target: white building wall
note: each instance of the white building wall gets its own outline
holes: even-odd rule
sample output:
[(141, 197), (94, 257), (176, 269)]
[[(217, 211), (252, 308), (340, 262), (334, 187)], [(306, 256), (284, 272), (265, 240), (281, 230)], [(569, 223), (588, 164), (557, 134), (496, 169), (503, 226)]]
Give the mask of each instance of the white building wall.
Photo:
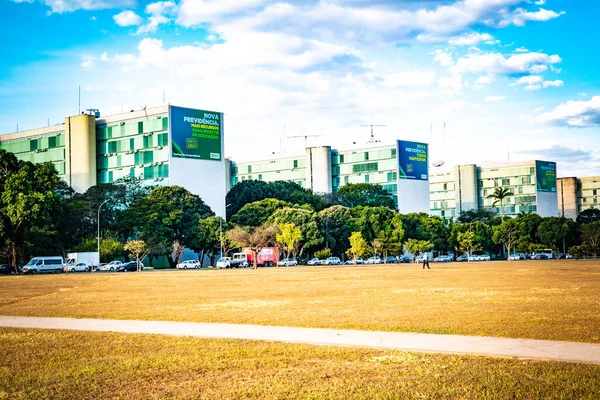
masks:
[(537, 213), (542, 217), (558, 217), (558, 194), (555, 192), (537, 192)]
[(469, 165), (459, 165), (455, 166), (455, 177), (456, 199), (456, 216), (458, 216), (461, 211), (466, 211), (479, 208), (478, 199), (477, 173), (477, 169), (476, 165), (473, 164)]
[(311, 147), (306, 149), (306, 188), (311, 190), (315, 193), (332, 193), (332, 180), (331, 157), (331, 146), (322, 146), (320, 147)]
[(402, 214), (423, 212), (424, 213), (430, 214), (430, 196), (429, 181), (402, 179), (398, 179), (398, 211)]

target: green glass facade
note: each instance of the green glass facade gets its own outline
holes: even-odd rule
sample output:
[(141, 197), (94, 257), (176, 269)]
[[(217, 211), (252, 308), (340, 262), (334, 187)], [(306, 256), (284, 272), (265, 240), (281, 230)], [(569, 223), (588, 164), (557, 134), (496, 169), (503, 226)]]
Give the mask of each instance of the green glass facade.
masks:
[(96, 125), (97, 153), (97, 183), (112, 183), (122, 178), (140, 178), (147, 181), (153, 181), (152, 184), (168, 185), (169, 169), (169, 124), (167, 112), (163, 114), (121, 121), (105, 123)]
[(0, 148), (12, 153), (20, 160), (27, 161), (34, 163), (52, 162), (55, 166), (60, 176), (64, 179), (65, 171), (65, 133), (61, 125), (56, 127), (57, 130), (53, 132), (47, 132), (2, 140), (0, 142)]

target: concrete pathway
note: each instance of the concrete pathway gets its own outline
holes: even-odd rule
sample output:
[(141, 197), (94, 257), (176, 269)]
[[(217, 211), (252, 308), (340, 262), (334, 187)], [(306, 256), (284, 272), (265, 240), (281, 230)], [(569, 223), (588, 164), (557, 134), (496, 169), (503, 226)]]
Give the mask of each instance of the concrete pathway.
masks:
[(336, 346), (350, 346), (381, 349), (392, 349), (423, 352), (521, 358), (525, 359), (546, 360), (600, 364), (600, 344), (524, 339), (412, 333), (285, 327), (250, 325), (180, 322), (156, 321), (55, 318), (8, 316), (0, 316), (0, 327), (53, 329), (89, 331), (158, 334), (212, 338), (242, 339)]

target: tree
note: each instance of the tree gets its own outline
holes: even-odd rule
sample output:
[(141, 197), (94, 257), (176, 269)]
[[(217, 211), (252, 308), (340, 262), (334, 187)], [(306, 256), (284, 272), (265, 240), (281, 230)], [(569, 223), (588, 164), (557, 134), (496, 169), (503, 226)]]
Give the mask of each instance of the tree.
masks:
[(158, 244), (167, 244), (167, 247), (160, 247), (164, 250), (171, 268), (176, 267), (176, 261), (171, 257), (172, 243), (178, 241), (184, 246), (198, 252), (197, 241), (196, 237), (198, 220), (214, 215), (210, 208), (196, 195), (179, 186), (168, 186), (154, 189), (148, 196), (134, 201), (126, 211), (123, 216), (126, 221), (132, 228), (131, 237), (138, 237), (149, 243)]
[(211, 265), (214, 265), (216, 255), (221, 252), (221, 244), (223, 247), (223, 256), (225, 256), (233, 246), (227, 234), (228, 231), (232, 229), (233, 224), (225, 221), (220, 217), (214, 216), (209, 217), (199, 219), (193, 248), (200, 254), (199, 257), (202, 267), (204, 262), (204, 257), (206, 254), (210, 255), (211, 261), (210, 259)]
[(0, 229), (0, 238), (4, 248), (3, 253), (8, 255), (9, 263), (17, 270), (18, 259), (22, 252), (27, 241), (27, 236), (35, 232), (50, 232), (54, 235), (54, 218), (60, 214), (60, 197), (58, 191), (61, 186), (58, 174), (52, 163), (33, 164), (29, 162), (20, 161), (11, 153), (0, 149)]
[(473, 252), (481, 249), (481, 247), (477, 244), (475, 239), (476, 237), (475, 233), (471, 231), (466, 231), (464, 232), (460, 232), (457, 237), (458, 243), (458, 248), (462, 251), (466, 253), (468, 257), (468, 261), (470, 262), (471, 256)]
[(357, 184), (345, 184), (344, 186), (340, 187), (337, 193), (337, 200), (341, 205), (352, 208), (361, 206), (378, 207), (378, 206), (385, 207), (394, 210), (396, 209), (395, 203), (392, 197), (382, 186), (373, 184), (363, 183)]
[(354, 260), (359, 257), (362, 257), (366, 255), (368, 251), (368, 245), (366, 241), (363, 237), (361, 232), (353, 232), (349, 239), (350, 246), (346, 254)]
[(269, 198), (246, 204), (232, 217), (231, 222), (237, 225), (255, 227), (264, 224), (275, 211), (279, 209), (292, 206), (291, 203), (273, 198)]
[(299, 205), (308, 205), (318, 212), (325, 208), (325, 203), (321, 198), (310, 191), (301, 187), (296, 183), (284, 181), (268, 182), (253, 180), (248, 180), (236, 184), (228, 193), (226, 197), (226, 202), (229, 206), (227, 209), (227, 218), (228, 220), (247, 204), (268, 198), (272, 198)]
[(466, 210), (461, 211), (458, 218), (457, 217), (458, 222), (465, 223), (482, 222), (487, 223), (495, 217), (496, 213), (491, 209), (481, 208)]
[(350, 245), (349, 238), (353, 232), (357, 230), (356, 220), (352, 216), (350, 209), (343, 206), (335, 205), (319, 212), (320, 222), (319, 229), (327, 247), (331, 249), (334, 254), (343, 254)]
[(545, 244), (557, 249), (561, 244), (562, 246), (563, 252), (566, 252), (566, 236), (575, 230), (575, 222), (570, 219), (563, 217), (548, 217), (543, 219), (538, 228), (540, 240)]
[(492, 205), (494, 208), (498, 203), (500, 206), (500, 210), (501, 218), (503, 221), (504, 214), (503, 201), (508, 197), (513, 195), (512, 191), (507, 187), (497, 187), (494, 192), (494, 193), (488, 196), (488, 198), (493, 199), (494, 199), (494, 201)]
[(324, 240), (319, 227), (320, 220), (318, 214), (310, 208), (304, 206), (302, 207), (288, 207), (280, 209), (274, 212), (272, 216), (268, 219), (267, 223), (279, 225), (287, 223), (293, 224), (301, 230), (301, 239), (299, 243), (298, 254), (299, 257), (307, 250), (316, 248), (322, 244)]
[(435, 216), (430, 216), (425, 213), (410, 213), (408, 214), (400, 214), (403, 229), (405, 233), (405, 238), (431, 242), (436, 250), (443, 251), (448, 250), (449, 242), (449, 230), (442, 218)]
[(594, 256), (595, 260), (597, 257), (598, 250), (600, 246), (600, 221), (596, 221), (583, 225), (581, 228), (582, 245)]
[(510, 257), (512, 249), (518, 241), (523, 239), (524, 231), (524, 227), (523, 223), (516, 219), (507, 219), (502, 222), (502, 224), (493, 228), (493, 238), (494, 242), (499, 244), (503, 244), (506, 249), (508, 253), (508, 259), (510, 262)]
[(172, 244), (171, 258), (174, 260), (176, 265), (178, 264), (185, 251), (185, 247), (177, 240), (175, 240)]
[(124, 245), (124, 249), (130, 256), (130, 257), (136, 260), (137, 272), (140, 272), (141, 268), (141, 261), (150, 254), (150, 249), (146, 242), (142, 240), (133, 240), (128, 242)]
[(295, 225), (291, 223), (285, 223), (279, 225), (280, 233), (276, 235), (276, 239), (282, 246), (285, 253), (285, 258), (288, 259), (291, 252), (296, 259), (296, 253), (298, 249), (300, 243), (302, 239), (302, 233), (300, 229)]
[(576, 220), (577, 224), (582, 225), (586, 224), (600, 220), (600, 209), (591, 208), (589, 209), (584, 210), (578, 215)]
[[(350, 210), (356, 222), (356, 225), (362, 234), (363, 238), (368, 242), (372, 242), (379, 234), (382, 230), (387, 231), (391, 229), (390, 227), (394, 218), (400, 214), (386, 207), (380, 207), (360, 206)], [(398, 222), (402, 227), (402, 222), (398, 218)]]
[(279, 232), (277, 225), (269, 225), (265, 224), (265, 225), (260, 226), (251, 231), (247, 228), (239, 227), (240, 226), (234, 228), (228, 232), (229, 239), (237, 246), (241, 248), (246, 247), (250, 248), (253, 256), (253, 269), (257, 269), (257, 256), (264, 247), (269, 247), (275, 245), (276, 241), (276, 236)]
[(408, 239), (405, 244), (405, 247), (408, 252), (416, 256), (418, 254), (432, 251), (434, 248), (434, 244), (429, 241), (412, 239)]
[(473, 233), (473, 246), (478, 250), (484, 250), (490, 252), (494, 251), (494, 247), (492, 227), (486, 223), (480, 222), (474, 222), (470, 223), (455, 223), (451, 225), (448, 243), (451, 249), (462, 251), (459, 235), (467, 231)]
[(329, 249), (325, 248), (327, 249), (322, 249), (317, 251), (315, 254), (316, 257), (320, 260), (324, 260), (332, 256), (332, 252), (331, 249)]

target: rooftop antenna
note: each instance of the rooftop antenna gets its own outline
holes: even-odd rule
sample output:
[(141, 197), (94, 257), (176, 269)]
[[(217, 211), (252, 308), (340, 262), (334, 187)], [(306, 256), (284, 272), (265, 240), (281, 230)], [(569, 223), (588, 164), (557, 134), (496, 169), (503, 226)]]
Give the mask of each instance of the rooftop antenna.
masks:
[(148, 120), (148, 117), (146, 109), (147, 109), (147, 106), (145, 106), (144, 105), (143, 110), (145, 114), (146, 120)]
[(376, 143), (381, 141), (375, 139), (374, 134), (374, 127), (385, 127), (386, 125), (367, 124), (363, 124), (365, 125), (361, 125), (361, 127), (370, 127), (370, 138), (368, 142), (366, 143)]
[(321, 135), (314, 135), (316, 134), (311, 135), (307, 134), (307, 131), (305, 130), (303, 135), (298, 135), (286, 137), (289, 138), (304, 138), (305, 142), (305, 148), (307, 148), (308, 147), (307, 142), (308, 138), (311, 137), (318, 137)]

